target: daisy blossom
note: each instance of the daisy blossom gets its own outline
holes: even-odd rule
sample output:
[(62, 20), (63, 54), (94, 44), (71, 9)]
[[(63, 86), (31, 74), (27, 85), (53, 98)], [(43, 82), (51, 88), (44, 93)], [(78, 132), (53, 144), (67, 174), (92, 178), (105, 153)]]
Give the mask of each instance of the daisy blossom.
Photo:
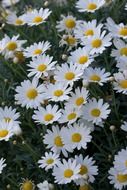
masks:
[(43, 42), (35, 43), (32, 45), (31, 45), (25, 49), (24, 50), (24, 56), (28, 58), (31, 57), (36, 57), (43, 54), (44, 53), (52, 46), (50, 44), (47, 40), (46, 42), (42, 41)]
[(84, 81), (88, 82), (89, 83), (97, 83), (102, 86), (103, 86), (104, 83), (108, 82), (110, 77), (110, 73), (105, 71), (105, 69), (97, 68), (87, 67), (89, 68), (85, 69), (83, 77)]
[(17, 86), (15, 91), (16, 91), (15, 99), (19, 105), (20, 104), (23, 108), (24, 107), (26, 106), (27, 110), (29, 108), (37, 108), (42, 103), (44, 99), (43, 98), (43, 85), (38, 85), (38, 83), (39, 81), (34, 78), (32, 81), (32, 82), (29, 80), (23, 80), (25, 81), (21, 82), (21, 86)]
[(91, 121), (95, 124), (99, 124), (100, 123), (105, 119), (107, 118), (111, 110), (109, 109), (109, 105), (108, 103), (104, 103), (103, 100), (104, 99), (99, 99), (98, 101), (94, 98), (90, 100), (89, 101), (89, 102), (85, 104), (83, 109), (83, 113), (82, 113), (86, 120)]
[[(77, 162), (77, 164), (80, 164), (81, 165), (79, 175), (80, 173), (80, 175), (79, 179), (75, 180), (76, 184), (79, 185), (83, 186), (84, 184), (89, 183), (93, 183), (95, 181), (95, 177), (93, 176), (96, 176), (98, 173), (98, 168), (95, 164), (95, 162), (92, 157), (87, 156), (84, 158), (83, 159), (83, 155), (80, 154), (79, 156), (75, 156), (75, 158)], [(85, 179), (85, 178), (82, 177), (86, 175), (88, 178), (87, 182)]]
[(47, 153), (46, 151), (45, 156), (42, 156), (40, 160), (38, 162), (40, 168), (45, 168), (45, 170), (48, 170), (52, 168), (59, 163), (60, 160), (58, 155), (54, 153), (51, 152)]
[[(52, 126), (51, 130), (48, 129), (46, 134), (44, 136), (44, 141), (43, 139), (44, 144), (46, 144), (48, 149), (52, 149), (50, 150), (57, 154), (60, 154), (62, 152), (65, 157), (69, 156), (68, 155), (67, 151), (68, 151), (65, 147), (62, 140), (62, 132), (59, 128), (58, 126)], [(69, 149), (69, 152), (72, 152), (72, 147), (70, 151)]]
[(42, 54), (44, 55), (38, 55), (37, 57), (33, 57), (29, 64), (28, 63), (29, 70), (28, 68), (29, 73), (28, 75), (29, 77), (34, 76), (39, 79), (43, 74), (46, 78), (47, 77), (49, 72), (55, 69), (55, 67), (56, 61), (53, 61), (53, 57), (51, 57), (48, 55)]
[(80, 164), (77, 164), (75, 159), (73, 162), (70, 158), (67, 162), (64, 158), (63, 161), (56, 166), (54, 167), (53, 171), (53, 175), (55, 178), (55, 182), (59, 184), (65, 184), (69, 183), (74, 180), (78, 178), (79, 176), (78, 174), (80, 170)]
[(68, 150), (72, 148), (73, 149), (77, 148), (79, 151), (81, 148), (86, 149), (87, 147), (87, 143), (91, 141), (91, 137), (92, 138), (90, 134), (90, 130), (85, 126), (83, 125), (85, 124), (78, 124), (80, 123), (76, 124), (72, 125), (74, 126), (68, 125), (68, 127), (64, 127), (62, 131), (63, 132), (62, 135), (63, 142), (65, 146), (66, 149)]
[(24, 21), (30, 26), (38, 25), (42, 23), (44, 23), (51, 13), (51, 12), (47, 7), (46, 9), (40, 8), (42, 9), (38, 10), (35, 9), (26, 13), (25, 15), (24, 13)]
[(54, 75), (55, 80), (60, 82), (64, 82), (71, 85), (75, 82), (73, 81), (75, 81), (79, 80), (83, 73), (83, 71), (78, 65), (71, 62), (72, 63), (67, 64), (67, 63), (62, 64), (62, 66), (58, 66), (56, 71), (55, 72), (55, 77)]
[(61, 109), (60, 111), (57, 105), (51, 106), (50, 103), (47, 107), (46, 105), (46, 108), (41, 107), (37, 108), (39, 109), (34, 111), (34, 115), (32, 117), (35, 121), (35, 122), (47, 125), (50, 124), (51, 124), (56, 121), (60, 121), (59, 120), (61, 116)]
[(105, 0), (84, 0), (86, 1), (82, 0), (78, 0), (78, 2), (76, 4), (76, 8), (77, 8), (79, 12), (88, 12), (93, 13), (100, 8), (105, 4)]

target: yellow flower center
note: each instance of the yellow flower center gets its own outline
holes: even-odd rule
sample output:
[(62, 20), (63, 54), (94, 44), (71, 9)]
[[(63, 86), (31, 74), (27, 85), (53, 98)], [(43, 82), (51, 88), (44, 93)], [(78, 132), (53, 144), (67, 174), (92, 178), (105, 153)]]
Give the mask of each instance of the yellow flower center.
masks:
[(53, 114), (46, 114), (44, 117), (45, 122), (46, 121), (50, 121), (53, 120), (54, 116)]
[(86, 36), (93, 36), (94, 35), (94, 31), (91, 29), (89, 29), (85, 31), (84, 34)]
[(62, 137), (59, 136), (55, 137), (54, 142), (54, 144), (58, 147), (63, 147), (64, 145), (62, 142), (61, 138)]
[(82, 175), (89, 173), (88, 172), (88, 170), (86, 166), (82, 165), (80, 168), (80, 170), (79, 174)]
[(45, 162), (49, 165), (51, 164), (55, 161), (53, 159), (49, 159)]
[(36, 55), (38, 55), (42, 53), (42, 50), (41, 49), (38, 49), (34, 50), (33, 54)]
[(127, 80), (121, 80), (119, 84), (121, 88), (126, 89), (127, 87)]
[(72, 19), (67, 19), (65, 22), (66, 27), (70, 29), (74, 28), (76, 24), (74, 20)]
[(38, 71), (42, 72), (46, 70), (47, 68), (48, 67), (44, 64), (40, 64), (37, 68)]
[(6, 137), (8, 134), (9, 133), (8, 130), (3, 130), (5, 129), (1, 130), (0, 131), (0, 138)]
[(100, 81), (101, 80), (100, 76), (99, 76), (95, 74), (91, 76), (90, 75), (90, 80), (95, 81)]
[(73, 175), (73, 171), (70, 169), (66, 169), (64, 172), (64, 177), (67, 178), (71, 178)]
[(74, 79), (75, 78), (75, 74), (72, 72), (67, 72), (65, 75), (65, 79), (70, 80)]
[(35, 89), (29, 89), (26, 94), (27, 97), (31, 100), (36, 98), (38, 94), (37, 90)]
[(80, 186), (79, 190), (90, 190), (90, 186), (88, 184), (84, 184), (86, 185)]
[(85, 64), (88, 60), (88, 56), (81, 56), (79, 59), (79, 64)]
[(72, 120), (76, 118), (77, 114), (73, 112), (74, 113), (70, 113), (67, 118), (69, 119), (67, 120)]
[(43, 21), (43, 18), (39, 16), (37, 16), (33, 19), (33, 23), (39, 23)]
[(94, 3), (89, 3), (87, 7), (88, 10), (95, 10), (97, 7), (98, 6)]
[(54, 91), (54, 96), (55, 96), (59, 97), (63, 95), (63, 91), (61, 90), (58, 90)]
[(68, 36), (65, 40), (68, 44), (69, 45), (71, 46), (75, 44), (76, 43), (76, 39), (74, 37), (70, 36)]
[(124, 183), (127, 182), (127, 174), (119, 174), (117, 175), (117, 179), (120, 183)]
[(123, 36), (127, 36), (127, 27), (124, 27), (120, 29), (119, 34)]
[(16, 19), (15, 24), (18, 25), (22, 25), (23, 23), (24, 22), (20, 19)]
[(77, 97), (75, 104), (78, 106), (82, 105), (84, 102), (84, 98), (83, 97), (79, 97), (78, 99)]
[(72, 136), (72, 141), (76, 143), (80, 142), (82, 138), (81, 134), (77, 133), (74, 133)]
[(34, 188), (33, 183), (31, 181), (28, 181), (24, 182), (22, 186), (22, 190), (33, 190)]
[(91, 111), (91, 115), (95, 117), (99, 117), (101, 113), (102, 112), (98, 109), (96, 108), (92, 110)]
[(7, 117), (4, 117), (4, 121), (8, 123), (11, 121), (11, 118)]
[(121, 49), (120, 52), (121, 55), (127, 56), (127, 47), (125, 47)]
[(14, 51), (17, 47), (17, 43), (12, 41), (13, 42), (8, 42), (6, 48), (10, 51)]
[(98, 39), (96, 39), (92, 41), (92, 46), (93, 48), (97, 48), (101, 47), (102, 43), (102, 40)]

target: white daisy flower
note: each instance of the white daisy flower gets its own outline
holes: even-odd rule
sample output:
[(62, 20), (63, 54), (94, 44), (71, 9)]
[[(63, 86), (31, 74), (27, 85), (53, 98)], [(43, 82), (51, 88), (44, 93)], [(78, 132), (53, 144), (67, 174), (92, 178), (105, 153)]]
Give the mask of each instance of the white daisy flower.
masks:
[(59, 43), (60, 48), (62, 46), (68, 46), (67, 52), (68, 51), (69, 51), (73, 48), (77, 46), (78, 42), (78, 41), (73, 34), (67, 34), (63, 36)]
[(46, 99), (51, 99), (49, 100), (57, 102), (67, 100), (70, 98), (69, 95), (72, 89), (72, 88), (68, 86), (69, 85), (62, 82), (57, 82), (54, 84), (50, 84), (46, 87), (48, 88), (45, 88), (44, 97), (45, 95)]
[(4, 141), (3, 140), (7, 141), (14, 135), (13, 130), (13, 122), (9, 122), (9, 123), (2, 121), (4, 122), (0, 121), (0, 141)]
[(102, 86), (103, 86), (104, 83), (108, 82), (110, 77), (110, 73), (105, 71), (105, 69), (97, 68), (87, 67), (89, 68), (85, 69), (83, 77), (84, 81), (88, 82), (89, 83), (94, 82), (92, 83), (97, 83)]
[(89, 95), (89, 91), (87, 90), (85, 89), (87, 88), (83, 88), (79, 89), (81, 88), (76, 88), (74, 93), (73, 91), (71, 94), (71, 96), (67, 104), (73, 105), (74, 107), (79, 108), (84, 104), (86, 103)]
[(78, 0), (78, 2), (76, 4), (76, 8), (77, 8), (79, 12), (88, 12), (93, 13), (104, 5), (105, 5), (105, 0), (84, 0), (86, 1), (82, 0)]
[(44, 23), (51, 13), (51, 12), (47, 7), (46, 9), (40, 8), (42, 9), (38, 10), (35, 9), (26, 13), (25, 15), (24, 13), (24, 21), (30, 26), (38, 25), (42, 23)]
[(0, 121), (4, 121), (8, 123), (11, 121), (13, 121), (13, 125), (15, 123), (17, 125), (19, 125), (20, 122), (16, 120), (19, 119), (20, 115), (17, 111), (16, 113), (16, 109), (14, 109), (11, 107), (9, 107), (5, 106), (4, 108), (0, 107)]
[(109, 109), (109, 105), (108, 103), (104, 103), (103, 100), (104, 99), (99, 99), (98, 101), (94, 98), (90, 100), (89, 101), (89, 102), (85, 104), (83, 109), (83, 113), (82, 113), (86, 120), (91, 121), (95, 124), (96, 124), (96, 125), (100, 123), (105, 119), (107, 119), (108, 116), (111, 110)]
[(122, 174), (122, 173), (117, 171), (116, 169), (112, 167), (109, 171), (109, 174), (108, 179), (110, 180), (110, 184), (114, 185), (115, 188), (119, 190), (121, 190), (125, 187), (127, 186), (127, 174)]
[(28, 58), (31, 57), (36, 57), (43, 54), (44, 53), (52, 46), (50, 44), (47, 40), (46, 42), (42, 41), (43, 42), (35, 43), (32, 45), (31, 45), (25, 49), (24, 50), (24, 56)]
[(13, 130), (14, 134), (18, 135), (19, 133), (20, 135), (21, 130), (20, 125), (19, 127), (20, 121), (16, 120), (19, 119), (20, 115), (17, 111), (16, 113), (16, 109), (14, 109), (11, 107), (4, 106), (6, 107), (2, 108), (0, 106), (0, 121), (3, 121), (7, 123), (12, 122), (13, 122)]
[(115, 159), (113, 163), (114, 164), (114, 168), (118, 171), (122, 173), (126, 173), (127, 175), (127, 146), (126, 149), (121, 149), (123, 150), (119, 151), (117, 155), (115, 155)]
[[(83, 159), (83, 155), (80, 154), (79, 156), (75, 156), (75, 158), (77, 162), (77, 164), (80, 164), (81, 165), (79, 175), (80, 173), (80, 175), (79, 179), (75, 180), (76, 184), (79, 185), (83, 186), (84, 184), (89, 183), (93, 183), (95, 181), (95, 177), (93, 176), (96, 176), (98, 173), (98, 168), (99, 167), (95, 166), (95, 162), (92, 157), (87, 156), (84, 158)], [(87, 176), (88, 178), (87, 182), (84, 177)]]
[(75, 124), (72, 126), (70, 125), (67, 127), (62, 128), (62, 139), (66, 149), (69, 150), (73, 149), (73, 151), (76, 147), (79, 151), (81, 148), (86, 149), (87, 147), (87, 143), (90, 142), (92, 137), (91, 137), (90, 133), (91, 131), (85, 126), (83, 125), (85, 124), (81, 124), (77, 123), (79, 124)]
[(2, 158), (0, 160), (0, 175), (2, 172), (4, 167), (6, 167), (7, 163), (6, 165), (5, 160), (6, 159)]
[(86, 46), (86, 48), (90, 49), (90, 53), (91, 55), (98, 54), (102, 54), (105, 49), (110, 46), (111, 46), (112, 42), (111, 44), (111, 35), (109, 34), (106, 35), (106, 31), (101, 32), (103, 33), (97, 32), (96, 33), (96, 34), (88, 38), (82, 38), (82, 45)]
[(120, 70), (118, 71), (123, 71), (127, 70), (127, 57), (126, 56), (122, 56), (119, 60), (117, 64), (116, 63), (116, 67)]
[(42, 183), (37, 184), (37, 186), (39, 189), (40, 190), (53, 190), (54, 189), (54, 185), (49, 183), (48, 181), (45, 181)]
[(19, 105), (20, 104), (23, 108), (24, 107), (26, 106), (27, 110), (29, 108), (37, 108), (42, 103), (44, 99), (43, 98), (43, 85), (38, 85), (38, 80), (36, 80), (35, 77), (32, 81), (32, 82), (29, 80), (23, 80), (25, 81), (21, 82), (21, 86), (17, 86), (15, 91), (16, 91), (15, 99)]
[(17, 26), (20, 26), (25, 24), (24, 17), (24, 15), (18, 16), (17, 16), (16, 12), (12, 12), (9, 14), (8, 15), (6, 18), (6, 22), (9, 24)]
[(97, 20), (93, 20), (91, 21), (87, 21), (89, 22), (84, 21), (77, 26), (74, 31), (75, 36), (76, 38), (81, 40), (83, 38), (88, 38), (94, 35), (98, 32), (101, 32), (101, 30), (103, 26), (103, 24), (97, 24)]
[(58, 109), (60, 108), (56, 105), (52, 106), (49, 104), (50, 105), (46, 106), (46, 108), (41, 107), (37, 108), (39, 109), (34, 111), (34, 115), (32, 117), (35, 121), (35, 122), (47, 125), (50, 124), (51, 124), (56, 121), (60, 121), (59, 120), (61, 116), (61, 110)]
[(59, 82), (65, 82), (67, 84), (73, 85), (74, 81), (76, 81), (80, 79), (83, 73), (83, 70), (75, 63), (70, 62), (69, 64), (65, 63), (61, 65), (63, 66), (58, 66), (56, 72), (55, 70), (55, 74), (54, 79)]
[(126, 57), (126, 61), (127, 59), (127, 45), (123, 40), (119, 39), (114, 39), (113, 44), (114, 42), (114, 47), (115, 45), (116, 49), (112, 49), (111, 56), (114, 57), (115, 57), (116, 61), (119, 61), (121, 57)]
[(64, 110), (62, 110), (62, 117), (61, 117), (59, 122), (61, 123), (65, 123), (68, 122), (68, 124), (72, 124), (73, 123), (80, 117), (82, 112), (81, 111), (79, 108), (74, 107), (74, 105), (72, 105), (69, 103), (68, 102), (65, 106)]
[(115, 90), (120, 93), (127, 94), (127, 71), (125, 70), (126, 71), (116, 73), (114, 74), (115, 82), (113, 82), (114, 90)]
[(58, 184), (66, 184), (71, 182), (79, 177), (79, 174), (78, 174), (80, 170), (80, 164), (77, 164), (75, 159), (73, 162), (70, 158), (67, 162), (64, 158), (63, 161), (56, 166), (54, 167), (53, 171), (53, 175), (55, 178), (55, 182)]
[(12, 6), (18, 3), (20, 0), (2, 0), (2, 5), (4, 8)]
[(62, 18), (59, 22), (58, 20), (57, 23), (56, 27), (59, 33), (60, 32), (65, 31), (69, 32), (74, 30), (77, 24), (76, 18), (70, 15), (67, 16), (61, 15), (61, 19)]
[(121, 23), (117, 25), (112, 19), (113, 18), (108, 17), (110, 18), (107, 18), (107, 22), (106, 26), (110, 33), (113, 38), (117, 37), (125, 39), (127, 39), (127, 26), (122, 23)]
[(20, 51), (24, 48), (22, 46), (25, 42), (26, 44), (26, 40), (21, 40), (17, 39), (19, 38), (19, 35), (15, 36), (14, 36), (11, 38), (8, 36), (6, 34), (2, 41), (3, 44), (1, 45), (3, 45), (2, 50), (2, 55), (6, 56), (5, 57), (5, 59), (12, 58), (14, 57), (14, 52), (19, 51)]
[(89, 55), (89, 51), (90, 52), (87, 48), (83, 47), (84, 48), (79, 48), (76, 50), (70, 53), (72, 55), (68, 58), (68, 62), (71, 62), (79, 64), (77, 65), (81, 67), (81, 69), (85, 69), (87, 67), (93, 62), (93, 58)]
[(39, 79), (43, 74), (46, 78), (48, 75), (49, 71), (51, 71), (55, 69), (55, 67), (56, 61), (53, 61), (53, 57), (51, 57), (48, 55), (42, 54), (44, 55), (38, 55), (37, 57), (33, 57), (29, 64), (28, 63), (29, 70), (28, 68), (29, 73), (28, 75), (29, 77), (33, 76), (32, 77), (34, 76)]
[[(62, 136), (62, 132), (59, 128), (58, 126), (52, 126), (52, 128), (51, 128), (52, 130), (47, 130), (47, 132), (44, 136), (44, 141), (43, 141), (45, 145), (46, 143), (47, 147), (47, 148), (54, 152), (54, 153), (59, 154), (62, 152), (65, 157), (69, 156), (68, 155), (67, 151), (68, 151), (68, 150), (65, 149), (65, 147), (62, 141), (62, 137), (60, 136)], [(69, 152), (72, 152), (72, 147), (71, 150), (69, 150)]]
[(125, 120), (121, 126), (121, 129), (127, 132), (127, 122)]
[(46, 151), (45, 156), (42, 156), (40, 160), (38, 162), (40, 168), (45, 168), (46, 171), (52, 168), (59, 163), (60, 159), (59, 160), (59, 155), (58, 155), (55, 153), (49, 152), (48, 154)]

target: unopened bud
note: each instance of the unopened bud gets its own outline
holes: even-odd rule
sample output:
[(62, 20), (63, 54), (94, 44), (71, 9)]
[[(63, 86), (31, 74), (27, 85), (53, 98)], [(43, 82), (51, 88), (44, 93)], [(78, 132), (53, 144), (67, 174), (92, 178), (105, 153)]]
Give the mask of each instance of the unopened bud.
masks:
[(63, 54), (62, 56), (62, 60), (67, 61), (67, 57), (68, 58), (66, 54)]
[(113, 131), (117, 128), (113, 125), (111, 125), (110, 128), (111, 131)]
[(44, 4), (45, 8), (46, 7), (49, 5), (49, 1), (45, 1)]

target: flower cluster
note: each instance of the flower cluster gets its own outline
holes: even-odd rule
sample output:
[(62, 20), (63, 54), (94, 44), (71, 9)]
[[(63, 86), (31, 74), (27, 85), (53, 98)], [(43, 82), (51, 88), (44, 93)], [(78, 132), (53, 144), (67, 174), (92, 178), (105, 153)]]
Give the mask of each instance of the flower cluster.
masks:
[[(21, 15), (14, 7), (21, 7), (19, 0), (2, 0), (2, 17), (4, 24), (1, 28), (3, 32), (0, 42), (0, 53), (3, 60), (13, 72), (14, 76), (13, 86), (11, 88), (12, 96), (11, 103), (8, 101), (0, 106), (0, 143), (7, 143), (10, 147), (16, 145), (18, 149), (14, 148), (15, 152), (21, 151), (20, 156), (12, 154), (11, 157), (19, 168), (23, 171), (26, 163), (28, 172), (26, 176), (19, 185), (21, 190), (33, 190), (37, 187), (40, 190), (52, 190), (56, 188), (61, 189), (64, 187), (73, 188), (81, 190), (89, 190), (93, 187), (97, 188), (96, 181), (101, 172), (105, 172), (105, 170), (101, 171), (104, 161), (111, 153), (110, 147), (115, 146), (112, 155), (118, 150), (115, 133), (119, 132), (122, 137), (123, 132), (127, 132), (127, 116), (120, 106), (126, 102), (127, 88), (127, 27), (125, 23), (121, 22), (116, 22), (114, 18), (107, 16), (108, 8), (111, 12), (116, 1), (96, 0), (79, 0), (71, 2), (74, 6), (74, 13), (70, 11), (68, 14), (62, 13), (56, 18), (54, 23), (53, 19), (57, 14), (52, 7), (53, 2), (47, 1), (43, 4), (44, 8), (32, 7), (26, 7)], [(115, 189), (122, 190), (123, 187), (127, 188), (127, 149), (122, 149), (115, 157), (113, 164), (115, 165), (109, 170), (106, 165), (106, 173), (108, 173), (109, 183), (113, 184)], [(5, 152), (3, 151), (4, 158), (2, 157), (0, 161), (0, 175), (3, 171), (5, 166), (7, 167), (9, 158), (5, 161)], [(42, 174), (41, 179), (32, 175), (28, 175), (31, 168), (48, 175)], [(68, 6), (68, 1), (57, 0), (57, 9)], [(30, 158), (28, 158), (29, 152), (23, 156), (22, 154), (26, 150), (31, 152)], [(104, 11), (105, 15), (98, 20), (98, 15)], [(123, 4), (124, 7), (122, 11), (127, 11), (127, 5)], [(101, 179), (102, 183), (105, 178), (102, 173)], [(19, 81), (15, 78), (17, 73)], [(31, 133), (27, 133), (27, 130), (31, 130)], [(12, 184), (15, 184), (13, 177)], [(108, 141), (109, 145), (103, 145), (107, 143)], [(36, 176), (40, 174), (36, 172)], [(34, 179), (29, 180), (30, 177)]]

